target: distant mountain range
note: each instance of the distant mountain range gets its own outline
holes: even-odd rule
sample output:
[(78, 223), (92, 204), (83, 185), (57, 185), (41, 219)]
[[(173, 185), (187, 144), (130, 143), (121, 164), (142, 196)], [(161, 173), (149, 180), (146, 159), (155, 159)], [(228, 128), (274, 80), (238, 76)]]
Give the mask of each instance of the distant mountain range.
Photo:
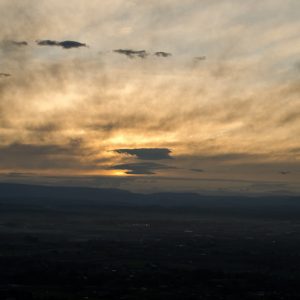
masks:
[(140, 194), (118, 189), (105, 189), (85, 187), (68, 187), (31, 185), (7, 183), (0, 183), (0, 206), (15, 205), (19, 205), (20, 207), (31, 206), (63, 208), (72, 208), (77, 207), (88, 208), (108, 206), (111, 207), (133, 207), (165, 209), (175, 209), (183, 211), (191, 210), (213, 214), (225, 213), (228, 214), (244, 215), (252, 214), (264, 216), (270, 215), (284, 218), (293, 217), (300, 217), (300, 198), (289, 196), (258, 197), (216, 196), (209, 196), (192, 193), (164, 193)]

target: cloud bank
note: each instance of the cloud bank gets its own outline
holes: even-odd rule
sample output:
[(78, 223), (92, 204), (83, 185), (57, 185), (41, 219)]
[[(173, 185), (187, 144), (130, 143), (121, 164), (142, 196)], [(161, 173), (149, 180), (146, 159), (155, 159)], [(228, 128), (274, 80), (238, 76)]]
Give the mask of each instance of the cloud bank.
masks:
[[(298, 110), (300, 112), (298, 55), (300, 25), (299, 18), (300, 4), (297, 0), (256, 2), (197, 0), (153, 1), (97, 0), (89, 2), (78, 0), (67, 3), (61, 1), (29, 0), (18, 1), (2, 0), (0, 4), (0, 59), (1, 63), (0, 88), (0, 151), (4, 158), (0, 163), (0, 172), (33, 173), (46, 172), (55, 176), (59, 173), (83, 176), (101, 175), (114, 176), (118, 170), (118, 176), (155, 173), (151, 178), (158, 176), (189, 178), (172, 184), (185, 189), (191, 188), (193, 180), (201, 180), (203, 175), (200, 169), (211, 179), (219, 178), (236, 180), (237, 184), (229, 187), (237, 190), (242, 188), (238, 180), (279, 181), (289, 187), (299, 182), (299, 139), (300, 127)], [(139, 162), (151, 163), (168, 158), (170, 166), (144, 165), (130, 165)], [(227, 188), (214, 180), (213, 189)], [(72, 140), (82, 141), (76, 146), (69, 146)], [(89, 46), (89, 51), (70, 51)], [(279, 170), (289, 170), (289, 174), (283, 177)]]
[(122, 154), (127, 154), (132, 156), (136, 156), (138, 159), (147, 160), (154, 160), (171, 159), (172, 157), (170, 156), (171, 150), (166, 148), (142, 148), (138, 149), (119, 149), (113, 150), (117, 153)]

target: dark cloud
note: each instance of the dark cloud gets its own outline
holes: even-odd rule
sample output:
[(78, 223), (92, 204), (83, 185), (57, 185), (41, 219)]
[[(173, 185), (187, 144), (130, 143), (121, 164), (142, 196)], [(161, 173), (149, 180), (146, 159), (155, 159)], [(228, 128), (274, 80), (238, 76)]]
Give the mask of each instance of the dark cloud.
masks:
[(77, 167), (81, 164), (78, 160), (81, 155), (82, 147), (81, 142), (75, 139), (64, 145), (50, 144), (31, 144), (15, 143), (7, 145), (0, 147), (0, 155), (1, 159), (0, 164), (0, 168), (18, 168), (33, 169), (75, 167)]
[(154, 55), (160, 57), (164, 57), (164, 58), (172, 56), (172, 54), (170, 53), (159, 51), (160, 52), (155, 52)]
[(29, 125), (25, 127), (27, 129), (25, 130), (31, 131), (36, 133), (40, 133), (39, 132), (43, 134), (49, 132), (53, 132), (59, 130), (61, 128), (59, 124), (52, 122), (47, 122), (43, 124), (33, 125)]
[[(124, 49), (116, 49), (118, 50), (114, 50), (114, 52), (124, 55), (125, 55), (131, 58), (137, 58), (135, 57), (145, 58), (150, 55), (146, 50), (140, 50)], [(156, 57), (161, 57), (166, 58), (172, 56), (172, 54), (167, 52), (159, 51), (160, 52), (156, 52), (152, 55), (158, 56)]]
[(291, 173), (288, 171), (280, 171), (281, 176), (282, 175), (287, 175)]
[(146, 160), (154, 160), (171, 159), (172, 157), (170, 156), (171, 150), (167, 148), (140, 148), (136, 149), (119, 149), (113, 150), (116, 152), (122, 154), (126, 154), (130, 155), (135, 156), (139, 159)]
[(83, 47), (87, 47), (87, 45), (86, 44), (74, 41), (62, 41), (64, 42), (60, 42), (59, 45), (66, 49), (75, 48)]
[(40, 40), (42, 41), (37, 41), (37, 44), (41, 46), (59, 46), (59, 42), (50, 40)]
[(161, 164), (146, 162), (144, 163), (132, 163), (115, 165), (110, 168), (110, 169), (117, 170), (128, 170), (124, 173), (129, 174), (137, 174), (152, 175), (157, 173), (155, 172), (159, 170), (170, 169), (174, 169), (174, 167), (172, 167)]
[[(129, 114), (116, 117), (112, 115), (110, 115), (108, 121), (105, 120), (97, 122), (93, 122), (90, 124), (88, 124), (88, 128), (89, 128), (96, 131), (102, 131), (110, 133), (110, 132), (127, 129), (132, 129), (136, 130), (141, 128), (146, 123), (147, 119), (146, 115), (139, 113), (139, 115), (135, 114)], [(104, 116), (101, 114), (99, 114), (99, 120), (104, 119)]]
[(282, 125), (283, 125), (295, 122), (299, 120), (300, 118), (300, 112), (298, 111), (293, 111), (289, 113), (282, 118), (281, 118), (279, 122), (281, 126)]
[(205, 171), (203, 169), (193, 168), (194, 169), (189, 169), (194, 172), (202, 173)]
[(138, 57), (142, 58), (146, 58), (149, 54), (144, 50), (139, 50), (135, 51), (137, 50), (127, 49), (118, 49), (113, 51), (116, 53), (120, 53), (118, 54), (126, 55), (127, 57), (134, 58)]
[(206, 60), (206, 56), (200, 56), (193, 58), (197, 61), (202, 61)]
[(214, 155), (208, 156), (204, 158), (207, 159), (217, 161), (227, 161), (240, 160), (247, 159), (251, 158), (252, 159), (257, 157), (258, 156), (254, 154), (242, 153), (223, 153), (225, 154)]
[(65, 49), (77, 48), (82, 47), (87, 47), (87, 45), (86, 44), (74, 41), (64, 41), (60, 42), (52, 40), (40, 40), (36, 42), (38, 43), (37, 44), (41, 46), (59, 46)]
[(29, 173), (15, 172), (11, 172), (7, 173), (1, 174), (1, 177), (5, 177), (3, 176), (10, 178), (16, 178), (25, 177), (34, 176), (34, 174), (33, 173)]
[(0, 73), (0, 79), (2, 77), (3, 78), (12, 76), (10, 75), (12, 74), (4, 73)]
[(207, 162), (207, 161), (212, 162), (225, 162), (236, 161), (240, 160), (243, 161), (252, 160), (265, 157), (261, 154), (257, 154), (239, 153), (231, 152), (233, 153), (227, 153), (211, 155), (205, 155), (185, 156), (179, 156), (176, 158), (180, 159), (184, 158), (185, 159), (196, 161), (200, 161)]
[(89, 175), (79, 176), (49, 175), (51, 176), (37, 174), (28, 172), (27, 173), (17, 172), (11, 172), (7, 173), (0, 173), (0, 182), (22, 183), (25, 184), (34, 184), (62, 186), (81, 186), (103, 188), (120, 188), (127, 189), (134, 187), (136, 180), (144, 180), (144, 177), (118, 176), (113, 176)]
[(62, 186), (79, 186), (107, 188), (127, 188), (134, 183), (137, 179), (136, 177), (122, 176), (91, 176), (87, 175), (83, 176), (49, 176), (36, 174), (28, 172), (28, 173), (11, 172), (9, 173), (0, 173), (0, 181), (5, 182), (17, 183), (30, 184), (53, 185)]
[(16, 46), (26, 46), (29, 44), (25, 41), (11, 41), (11, 45), (12, 44)]
[(17, 48), (20, 48), (28, 46), (28, 42), (24, 41), (10, 40), (1, 40), (0, 43), (0, 47), (3, 52), (8, 56), (15, 52)]
[(47, 154), (51, 155), (55, 155), (65, 153), (69, 151), (70, 149), (68, 145), (67, 147), (51, 144), (45, 145), (29, 144), (15, 143), (0, 148), (0, 153), (3, 155), (7, 153), (10, 153), (11, 155), (18, 154), (22, 155), (38, 156)]
[(280, 189), (284, 189), (288, 187), (288, 183), (284, 183), (276, 182), (277, 183), (269, 182), (259, 182), (255, 183), (254, 182), (251, 186), (250, 184), (250, 188), (255, 190), (258, 191), (270, 191)]
[(300, 154), (300, 147), (295, 147), (297, 148), (293, 148), (288, 151), (291, 153)]

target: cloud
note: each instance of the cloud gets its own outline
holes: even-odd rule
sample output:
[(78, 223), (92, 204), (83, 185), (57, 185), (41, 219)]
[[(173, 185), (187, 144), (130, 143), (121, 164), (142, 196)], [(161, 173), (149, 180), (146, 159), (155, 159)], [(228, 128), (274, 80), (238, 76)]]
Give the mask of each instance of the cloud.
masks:
[[(210, 154), (206, 154), (191, 156), (184, 156), (178, 155), (177, 159), (186, 159), (192, 161), (197, 161), (214, 163), (233, 162), (243, 161), (244, 162), (249, 160), (253, 161), (259, 159), (265, 158), (266, 157), (262, 154), (241, 153), (231, 152), (227, 152), (229, 153)], [(198, 170), (196, 167), (195, 169), (191, 169), (194, 170)], [(202, 171), (204, 170), (200, 169), (198, 169)]]
[(24, 41), (11, 41), (11, 45), (12, 44), (16, 46), (27, 46), (28, 44), (28, 42)]
[(9, 77), (12, 75), (8, 73), (0, 73), (0, 78), (3, 77)]
[(286, 116), (282, 117), (279, 121), (280, 125), (285, 125), (289, 123), (294, 123), (294, 122), (296, 123), (300, 118), (300, 112), (298, 111), (291, 111), (293, 112), (289, 112)]
[(195, 57), (194, 60), (197, 61), (202, 61), (206, 60), (206, 56), (197, 56), (199, 57)]
[(139, 50), (135, 51), (137, 50), (125, 49), (118, 49), (113, 51), (116, 53), (120, 53), (118, 54), (126, 55), (127, 57), (134, 58), (138, 57), (141, 58), (146, 58), (149, 54), (144, 50)]
[(154, 160), (171, 159), (172, 157), (170, 156), (171, 150), (167, 148), (139, 148), (135, 149), (119, 149), (113, 150), (117, 153), (122, 154), (126, 154), (130, 155), (135, 156), (139, 159), (144, 160)]
[(161, 52), (155, 52), (154, 55), (160, 57), (164, 57), (164, 58), (172, 56), (172, 54), (170, 53), (159, 51)]
[(86, 44), (75, 41), (64, 41), (60, 42), (52, 40), (38, 40), (37, 43), (38, 45), (43, 46), (59, 46), (65, 49), (77, 48), (82, 47), (87, 47), (87, 45)]
[(287, 175), (291, 173), (288, 171), (280, 171), (279, 173), (282, 175)]
[[(82, 0), (75, 0), (71, 2), (38, 0), (0, 0), (1, 19), (0, 48), (1, 71), (13, 74), (13, 78), (0, 78), (0, 144), (15, 144), (30, 145), (35, 148), (48, 145), (59, 147), (55, 151), (38, 155), (30, 154), (30, 149), (18, 146), (8, 147), (5, 157), (1, 156), (1, 165), (12, 171), (22, 171), (22, 166), (53, 166), (53, 174), (61, 173), (59, 168), (69, 165), (68, 174), (79, 174), (81, 164), (92, 163), (97, 167), (108, 157), (106, 166), (129, 162), (146, 162), (136, 154), (123, 153), (125, 157), (108, 151), (114, 149), (136, 149), (168, 147), (176, 153), (176, 160), (171, 162), (178, 167), (178, 173), (185, 172), (191, 176), (189, 169), (198, 167), (209, 171), (209, 176), (218, 176), (248, 179), (264, 176), (268, 179), (296, 180), (297, 173), (289, 166), (283, 165), (266, 171), (262, 163), (267, 162), (273, 165), (278, 161), (285, 161), (296, 165), (300, 151), (288, 152), (300, 147), (299, 140), (299, 70), (291, 68), (298, 59), (297, 53), (300, 23), (297, 13), (300, 2), (293, 0), (287, 0), (288, 4), (278, 0), (261, 2), (257, 5), (242, 3), (236, 0), (221, 1), (211, 0), (182, 2), (178, 0), (156, 1), (97, 0), (86, 3)], [(89, 158), (84, 149), (65, 151), (67, 140), (74, 136), (83, 138), (88, 144), (89, 149), (98, 153)], [(69, 39), (94, 43), (89, 52), (71, 50), (67, 58), (62, 51), (49, 51), (76, 46)], [(22, 46), (22, 41), (34, 41), (40, 37), (49, 38), (50, 48)], [(171, 59), (155, 56), (156, 50), (166, 50), (174, 55)], [(290, 176), (280, 176), (279, 170), (292, 170)], [(273, 11), (285, 11), (276, 21)], [(111, 54), (99, 57), (99, 49)], [(209, 57), (203, 66), (203, 53)], [(119, 53), (112, 53), (112, 49), (120, 49)], [(282, 153), (280, 158), (273, 155), (278, 152)], [(87, 174), (83, 165), (81, 174)], [(147, 54), (149, 59), (140, 59)], [(254, 153), (265, 154), (258, 157)], [(124, 28), (130, 28), (125, 34)]]
[(37, 44), (41, 46), (59, 46), (59, 42), (51, 40), (40, 40), (35, 42), (37, 43)]
[(5, 40), (0, 40), (0, 46), (2, 51), (5, 50), (9, 51), (10, 50), (16, 50), (12, 48), (28, 46), (28, 43), (29, 42), (20, 40), (20, 41), (15, 40), (11, 40), (3, 39)]
[(116, 117), (115, 115), (111, 115), (107, 118), (104, 117), (103, 114), (99, 114), (97, 121), (93, 120), (87, 127), (92, 130), (105, 132), (110, 133), (117, 131), (129, 129), (137, 129), (141, 127), (147, 120), (147, 116), (144, 114), (140, 113), (138, 114), (134, 113), (119, 115)]
[[(114, 50), (114, 52), (123, 55), (125, 55), (131, 58), (137, 58), (135, 57), (145, 58), (151, 54), (145, 50), (141, 50), (123, 49), (116, 49), (118, 50)], [(154, 56), (166, 58), (172, 56), (172, 55), (173, 54), (161, 51), (160, 51), (152, 53)]]
[(82, 47), (86, 47), (88, 46), (84, 43), (82, 43), (74, 41), (62, 41), (64, 42), (60, 42), (59, 45), (66, 49), (75, 48)]
[(295, 153), (296, 155), (299, 154), (300, 154), (300, 147), (295, 147), (297, 148), (293, 148), (289, 150), (291, 153)]
[(194, 168), (190, 169), (190, 170), (194, 172), (202, 173), (205, 171), (203, 169)]
[(58, 131), (60, 128), (59, 124), (57, 124), (53, 122), (47, 122), (47, 123), (35, 125), (30, 125), (26, 126), (26, 129), (35, 133), (36, 134), (40, 133), (45, 134), (49, 133), (50, 132)]
[(138, 174), (151, 175), (156, 174), (156, 171), (170, 169), (174, 169), (176, 168), (172, 167), (161, 164), (146, 162), (144, 163), (132, 163), (115, 165), (111, 167), (110, 168), (110, 169), (117, 170), (128, 170), (124, 173), (133, 175), (134, 174)]
[(30, 184), (53, 185), (58, 186), (82, 186), (102, 188), (115, 188), (130, 189), (129, 187), (133, 186), (138, 178), (137, 177), (119, 176), (116, 177), (112, 176), (97, 176), (93, 175), (89, 176), (88, 175), (82, 176), (68, 176), (62, 175), (53, 176), (46, 175), (42, 176), (38, 174), (29, 172), (25, 173), (19, 172), (11, 172), (9, 173), (0, 173), (0, 181), (5, 182), (17, 183)]
[(0, 158), (1, 156), (0, 168), (26, 169), (49, 169), (56, 168), (61, 169), (67, 167), (77, 167), (82, 166), (79, 160), (83, 150), (81, 144), (81, 142), (75, 139), (64, 145), (52, 144), (31, 144), (15, 143), (0, 147)]
[(1, 151), (6, 152), (6, 151), (11, 153), (12, 155), (13, 153), (20, 154), (27, 154), (35, 156), (43, 155), (48, 154), (52, 155), (64, 153), (67, 151), (67, 148), (61, 146), (55, 145), (45, 145), (25, 144), (16, 143), (14, 144), (8, 145), (7, 147), (1, 148)]

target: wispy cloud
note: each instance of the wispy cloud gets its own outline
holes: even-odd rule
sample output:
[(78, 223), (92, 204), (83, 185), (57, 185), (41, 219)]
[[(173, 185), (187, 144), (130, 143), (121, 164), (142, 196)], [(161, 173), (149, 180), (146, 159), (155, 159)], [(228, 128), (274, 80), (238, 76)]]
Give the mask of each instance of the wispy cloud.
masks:
[(1, 77), (6, 78), (4, 77), (9, 77), (12, 75), (8, 73), (0, 73), (0, 79)]
[(144, 50), (140, 50), (124, 49), (118, 49), (113, 51), (116, 53), (121, 54), (126, 56), (130, 58), (135, 58), (137, 57), (142, 58), (146, 58), (149, 54)]
[(205, 171), (202, 169), (197, 168), (194, 168), (190, 169), (191, 171), (199, 173), (203, 173)]
[(87, 47), (87, 45), (86, 44), (75, 41), (64, 41), (60, 42), (51, 40), (40, 40), (36, 43), (40, 46), (59, 46), (65, 49), (78, 48), (83, 47)]
[(128, 174), (135, 175), (137, 174), (142, 175), (142, 174), (147, 175), (153, 175), (157, 173), (157, 171), (170, 169), (174, 169), (174, 167), (156, 163), (145, 162), (143, 163), (132, 163), (115, 165), (111, 167), (111, 169), (116, 170), (125, 170), (127, 175)]
[(160, 57), (164, 57), (164, 58), (172, 56), (172, 54), (167, 52), (163, 52), (162, 51), (158, 52), (155, 52), (154, 55)]
[(139, 159), (146, 160), (156, 160), (171, 159), (172, 157), (170, 156), (171, 150), (166, 148), (142, 148), (138, 149), (119, 149), (113, 150), (117, 153), (121, 154), (125, 154), (133, 156), (135, 156)]

